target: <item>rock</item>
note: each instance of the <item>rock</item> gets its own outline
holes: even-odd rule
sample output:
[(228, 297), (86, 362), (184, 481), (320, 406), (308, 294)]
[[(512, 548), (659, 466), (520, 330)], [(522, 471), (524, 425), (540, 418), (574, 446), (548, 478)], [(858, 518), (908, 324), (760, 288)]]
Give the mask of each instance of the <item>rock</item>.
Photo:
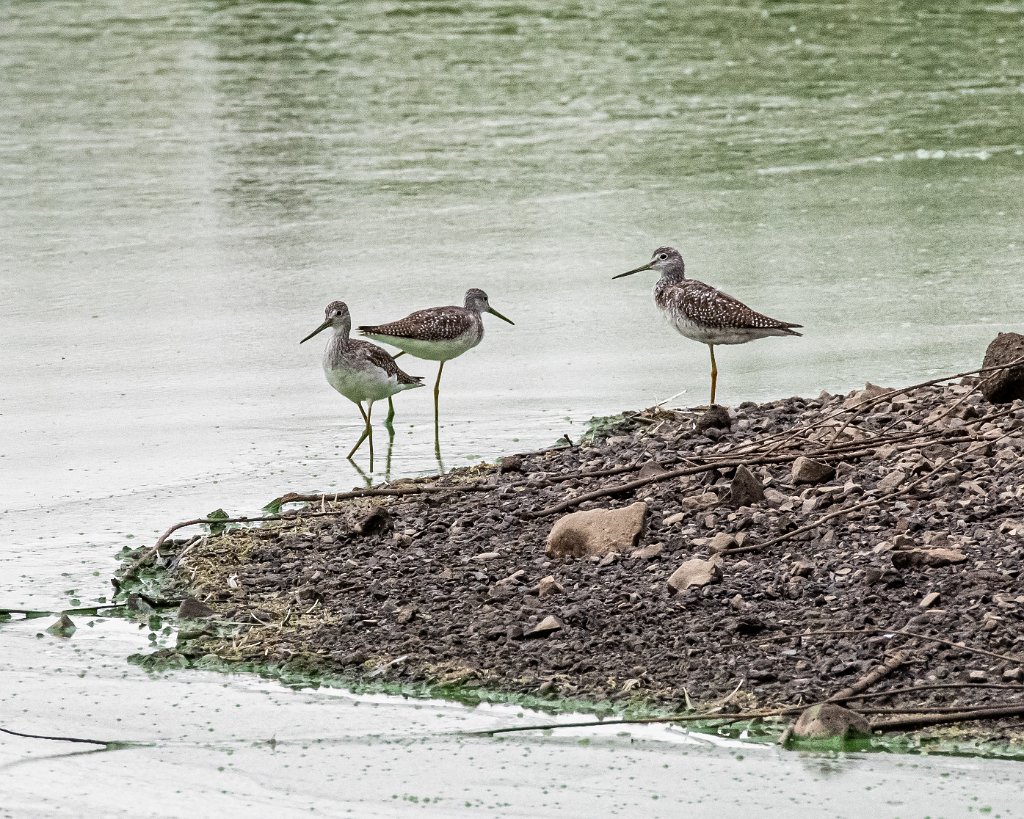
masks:
[(538, 586), (538, 596), (544, 598), (556, 594), (564, 593), (564, 588), (553, 576), (549, 575), (540, 580)]
[(407, 624), (415, 618), (417, 614), (417, 609), (415, 605), (411, 604), (407, 604), (396, 611), (396, 619), (399, 624)]
[(215, 615), (215, 611), (208, 606), (192, 597), (187, 597), (182, 600), (178, 610), (178, 615), (179, 619), (204, 619)]
[(377, 505), (368, 513), (363, 518), (357, 522), (353, 528), (354, 533), (361, 535), (367, 535), (376, 534), (385, 530), (391, 524), (391, 516), (387, 509), (381, 505)]
[(796, 577), (807, 577), (813, 574), (816, 568), (816, 564), (811, 560), (803, 558), (797, 558), (792, 561), (790, 568), (790, 575)]
[(884, 394), (892, 392), (892, 388), (886, 388), (873, 384), (867, 381), (863, 390), (853, 392), (844, 402), (844, 408), (852, 408)]
[(920, 608), (925, 609), (929, 608), (939, 602), (940, 596), (939, 592), (930, 592), (920, 601), (919, 606)]
[(740, 465), (736, 470), (730, 486), (730, 502), (733, 507), (750, 506), (764, 501), (765, 497), (764, 487), (759, 479), (754, 476), (746, 466)]
[(67, 614), (61, 614), (61, 616), (51, 625), (46, 629), (47, 633), (57, 637), (70, 638), (78, 628)]
[(735, 537), (730, 533), (720, 532), (715, 534), (707, 544), (708, 549), (714, 553), (720, 553), (736, 546), (737, 544)]
[(682, 512), (677, 512), (666, 517), (663, 521), (663, 525), (667, 526), (671, 526), (684, 520), (685, 516)]
[(703, 433), (710, 429), (718, 429), (727, 430), (731, 428), (731, 419), (728, 412), (724, 407), (717, 405), (713, 405), (696, 421), (695, 426), (697, 432)]
[(688, 496), (682, 499), (682, 506), (689, 511), (697, 511), (714, 507), (720, 502), (719, 496), (714, 492), (708, 491), (696, 496)]
[(816, 484), (831, 480), (835, 475), (835, 469), (829, 465), (800, 455), (793, 463), (791, 475), (794, 484)]
[(471, 559), (479, 562), (483, 562), (495, 559), (501, 556), (499, 552), (495, 551), (489, 551), (474, 555)]
[(896, 470), (889, 473), (879, 480), (876, 486), (882, 493), (888, 493), (894, 490), (906, 480), (907, 474), (901, 470)]
[(649, 461), (642, 466), (637, 475), (637, 479), (645, 479), (665, 474), (668, 470), (667, 470), (655, 461)]
[(1002, 670), (1002, 679), (1006, 682), (1020, 682), (1024, 681), (1024, 667), (1017, 666), (1019, 667), (1007, 667)]
[(802, 712), (793, 727), (793, 736), (805, 739), (815, 739), (846, 738), (870, 735), (870, 727), (866, 719), (860, 714), (832, 703), (819, 703), (808, 708)]
[(638, 542), (647, 512), (647, 505), (643, 502), (636, 502), (625, 508), (584, 510), (571, 513), (556, 521), (547, 538), (546, 554), (551, 557), (566, 557), (603, 556), (614, 551), (622, 552), (635, 548)]
[(897, 569), (903, 569), (911, 567), (940, 567), (963, 562), (967, 560), (966, 555), (958, 550), (946, 548), (917, 548), (911, 549), (897, 550), (893, 552), (891, 558), (893, 566)]
[(970, 670), (968, 673), (968, 682), (979, 683), (987, 682), (987, 673), (981, 670)]
[(631, 558), (645, 560), (650, 560), (662, 553), (664, 546), (661, 542), (656, 544), (653, 544), (634, 551), (630, 555)]
[[(979, 389), (990, 403), (1008, 403), (1016, 399), (1024, 399), (1024, 361), (1010, 368), (983, 374)], [(988, 345), (982, 367), (1001, 366), (1024, 357), (1024, 335), (1009, 332), (1000, 334)]]
[(676, 593), (692, 586), (703, 586), (721, 580), (722, 574), (718, 557), (707, 560), (694, 558), (684, 562), (668, 579), (670, 593)]
[(523, 637), (528, 638), (537, 638), (546, 637), (555, 632), (564, 628), (564, 622), (556, 616), (552, 615), (548, 615), (541, 620), (538, 624), (531, 628), (523, 630)]

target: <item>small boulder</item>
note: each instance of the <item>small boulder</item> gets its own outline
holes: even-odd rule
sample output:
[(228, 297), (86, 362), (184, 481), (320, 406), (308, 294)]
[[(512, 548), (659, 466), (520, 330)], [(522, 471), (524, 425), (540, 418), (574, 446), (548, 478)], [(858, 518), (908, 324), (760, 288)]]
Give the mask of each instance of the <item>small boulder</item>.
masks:
[(203, 619), (214, 616), (216, 612), (208, 606), (192, 597), (187, 597), (181, 601), (178, 611), (178, 615), (179, 619), (190, 619), (194, 620)]
[(78, 628), (67, 614), (62, 613), (58, 619), (50, 626), (45, 631), (54, 636), (66, 638), (70, 638)]
[(564, 592), (564, 587), (556, 580), (554, 576), (548, 575), (540, 580), (538, 586), (538, 596), (543, 598)]
[(760, 480), (752, 474), (746, 466), (740, 465), (736, 470), (730, 486), (730, 502), (733, 507), (750, 506), (764, 501), (765, 497), (764, 487)]
[(550, 557), (577, 557), (594, 556), (601, 557), (612, 552), (624, 552), (636, 547), (642, 530), (647, 510), (646, 502), (636, 502), (627, 507), (615, 509), (596, 509), (573, 512), (556, 521), (547, 538), (546, 554)]
[(907, 474), (902, 470), (894, 470), (886, 475), (877, 482), (876, 488), (883, 493), (888, 493), (894, 490), (906, 480)]
[(721, 580), (722, 576), (720, 565), (720, 559), (714, 558), (708, 560), (694, 558), (684, 562), (668, 579), (669, 590), (671, 594), (684, 590), (692, 586), (704, 586)]
[(923, 609), (927, 609), (939, 602), (940, 596), (939, 592), (930, 592), (919, 602), (919, 607)]
[(983, 361), (983, 367), (1005, 366), (1015, 361), (1021, 361), (1015, 365), (1001, 370), (981, 374), (980, 391), (990, 403), (1009, 403), (1016, 399), (1024, 398), (1024, 360), (1024, 335), (1008, 332), (999, 334), (988, 346)]
[(548, 615), (541, 620), (538, 624), (530, 628), (523, 630), (523, 638), (540, 638), (549, 636), (551, 634), (564, 628), (564, 623), (561, 619), (554, 615)]
[(660, 543), (656, 543), (641, 548), (634, 551), (630, 554), (630, 558), (645, 560), (649, 560), (661, 554), (664, 549), (664, 545)]
[(732, 534), (724, 532), (717, 532), (707, 544), (708, 549), (713, 553), (720, 553), (737, 546), (736, 538)]
[(793, 736), (805, 739), (824, 739), (869, 736), (871, 732), (868, 722), (862, 715), (833, 703), (826, 703), (813, 705), (802, 712), (793, 727)]
[(725, 430), (730, 429), (732, 422), (728, 411), (723, 407), (719, 405), (712, 405), (695, 423), (696, 432), (703, 433), (710, 428)]
[(791, 476), (794, 484), (815, 484), (828, 481), (835, 477), (835, 469), (829, 465), (801, 455), (793, 462)]
[(914, 548), (893, 551), (891, 559), (893, 566), (897, 569), (904, 569), (912, 567), (940, 567), (964, 562), (968, 559), (965, 554), (956, 549), (944, 548)]

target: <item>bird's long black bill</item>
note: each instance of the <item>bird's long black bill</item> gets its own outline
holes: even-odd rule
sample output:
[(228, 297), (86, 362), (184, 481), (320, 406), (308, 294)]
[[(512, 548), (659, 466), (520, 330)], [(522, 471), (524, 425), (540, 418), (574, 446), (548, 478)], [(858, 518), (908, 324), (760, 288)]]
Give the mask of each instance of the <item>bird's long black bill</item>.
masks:
[(315, 330), (300, 341), (300, 344), (305, 342), (312, 338), (324, 330), (328, 328), (331, 324), (330, 319), (324, 322)]
[(500, 319), (514, 326), (515, 323), (510, 319), (500, 313), (492, 308), (490, 308), (488, 312)]
[(612, 278), (613, 280), (628, 276), (643, 271), (651, 269), (650, 264), (645, 265), (637, 268), (614, 276)]

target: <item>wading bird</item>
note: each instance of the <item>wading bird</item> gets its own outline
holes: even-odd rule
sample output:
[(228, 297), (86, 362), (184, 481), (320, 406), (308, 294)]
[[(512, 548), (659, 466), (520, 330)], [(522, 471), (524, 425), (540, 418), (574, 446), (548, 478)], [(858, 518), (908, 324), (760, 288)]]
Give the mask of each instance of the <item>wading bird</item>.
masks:
[(655, 303), (675, 329), (683, 336), (708, 345), (711, 359), (711, 386), (710, 405), (715, 405), (716, 385), (718, 372), (714, 352), (715, 345), (739, 344), (770, 336), (802, 336), (792, 329), (803, 325), (776, 320), (753, 310), (735, 298), (699, 281), (685, 278), (685, 263), (676, 248), (662, 247), (655, 250), (650, 261), (644, 265), (613, 277), (617, 279), (647, 270), (656, 270), (662, 274), (654, 289)]
[[(327, 306), (323, 323), (299, 343), (304, 343), (329, 327), (334, 333), (326, 347), (323, 359), (323, 367), (328, 384), (357, 405), (365, 423), (363, 433), (347, 456), (350, 460), (365, 439), (369, 438), (370, 461), (372, 469), (373, 445), (371, 417), (373, 403), (403, 391), (423, 386), (422, 377), (409, 375), (399, 368), (393, 357), (384, 350), (366, 341), (350, 338), (351, 318), (347, 305), (341, 301), (334, 301)], [(363, 410), (362, 401), (367, 401), (367, 408)]]
[(482, 313), (487, 312), (510, 324), (515, 323), (492, 308), (484, 291), (474, 288), (466, 291), (464, 307), (448, 306), (428, 308), (414, 312), (401, 320), (379, 325), (358, 327), (362, 334), (377, 341), (389, 344), (415, 357), (440, 362), (434, 388), (435, 443), (438, 439), (439, 386), (444, 363), (459, 356), (480, 343), (484, 333)]

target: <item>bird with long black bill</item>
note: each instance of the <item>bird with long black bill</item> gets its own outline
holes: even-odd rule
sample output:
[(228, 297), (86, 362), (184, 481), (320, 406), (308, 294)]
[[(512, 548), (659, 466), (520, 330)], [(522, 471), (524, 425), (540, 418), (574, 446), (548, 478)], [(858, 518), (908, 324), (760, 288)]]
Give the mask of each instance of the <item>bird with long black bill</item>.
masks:
[[(384, 350), (366, 341), (350, 338), (352, 323), (348, 306), (343, 301), (335, 301), (327, 306), (323, 323), (299, 343), (303, 343), (330, 327), (334, 332), (324, 351), (323, 367), (328, 383), (336, 390), (357, 405), (364, 420), (364, 428), (362, 434), (347, 456), (350, 460), (365, 439), (369, 438), (369, 451), (372, 470), (373, 446), (371, 419), (373, 403), (403, 391), (423, 386), (422, 377), (409, 375), (399, 368), (393, 357)], [(362, 404), (365, 400), (367, 404), (365, 411)]]
[(654, 287), (655, 303), (676, 331), (688, 338), (708, 345), (711, 359), (711, 382), (710, 405), (715, 404), (718, 371), (714, 351), (715, 345), (733, 345), (771, 336), (802, 336), (793, 329), (803, 326), (771, 318), (748, 307), (737, 299), (702, 282), (686, 278), (684, 262), (679, 251), (671, 247), (661, 247), (655, 250), (650, 261), (639, 267), (612, 277), (616, 279), (653, 269), (662, 275)]
[(439, 386), (444, 364), (479, 344), (484, 334), (482, 313), (489, 313), (510, 324), (515, 323), (490, 306), (487, 294), (480, 289), (472, 288), (465, 293), (464, 306), (447, 306), (428, 308), (416, 311), (402, 319), (385, 324), (359, 327), (360, 332), (367, 337), (396, 347), (414, 357), (440, 362), (434, 388), (435, 442), (438, 438), (439, 414)]

